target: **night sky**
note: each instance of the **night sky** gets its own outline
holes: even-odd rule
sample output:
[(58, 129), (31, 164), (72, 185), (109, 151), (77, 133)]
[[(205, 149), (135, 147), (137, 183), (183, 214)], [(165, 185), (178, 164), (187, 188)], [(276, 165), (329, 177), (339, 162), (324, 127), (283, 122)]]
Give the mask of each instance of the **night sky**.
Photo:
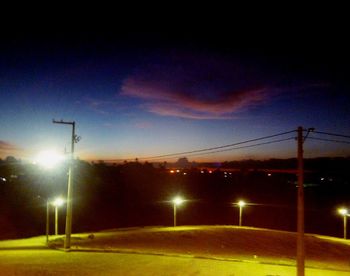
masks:
[[(10, 155), (23, 159), (29, 159), (42, 149), (70, 150), (70, 130), (68, 126), (52, 124), (52, 119), (77, 122), (77, 132), (82, 138), (76, 147), (76, 155), (83, 160), (122, 160), (148, 157), (220, 146), (292, 130), (300, 126), (333, 133), (350, 135), (349, 62), (349, 43), (341, 29), (325, 28), (326, 24), (305, 28), (291, 26), (287, 29), (275, 30), (254, 28), (254, 32), (232, 27), (173, 28), (165, 31), (99, 30), (40, 31), (26, 30), (9, 32), (1, 37), (0, 68), (0, 159)], [(252, 158), (257, 159), (296, 157), (296, 143), (294, 139), (283, 142), (257, 147), (187, 157), (192, 161), (226, 161)], [(305, 144), (306, 157), (327, 156), (350, 156), (350, 144), (308, 140)], [(175, 162), (182, 155), (165, 159)], [(296, 135), (291, 134), (281, 138), (288, 138)]]

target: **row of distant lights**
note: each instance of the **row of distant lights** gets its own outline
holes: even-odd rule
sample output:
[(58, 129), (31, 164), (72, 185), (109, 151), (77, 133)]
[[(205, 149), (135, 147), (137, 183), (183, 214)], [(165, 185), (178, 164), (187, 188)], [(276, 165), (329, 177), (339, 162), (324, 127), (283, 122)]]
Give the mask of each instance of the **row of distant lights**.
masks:
[[(348, 217), (350, 216), (349, 211), (347, 208), (339, 208), (338, 211), (339, 214), (345, 217), (348, 216)], [(172, 201), (175, 205), (179, 205), (183, 203), (185, 200), (178, 196), (179, 197), (175, 197)], [(240, 200), (236, 203), (233, 203), (236, 205), (240, 207), (241, 208), (247, 205), (246, 201)]]
[[(171, 201), (176, 205), (180, 205), (184, 202), (186, 201), (186, 200), (179, 196), (177, 196)], [(239, 207), (243, 207), (248, 204), (245, 201), (241, 200), (240, 200), (236, 203), (232, 203), (239, 206)]]
[[(171, 175), (172, 174), (176, 173), (180, 173), (181, 172), (178, 168), (177, 170), (170, 170)], [(226, 174), (232, 175), (232, 173), (230, 173), (224, 172), (225, 175), (228, 175)], [(208, 173), (211, 174), (214, 172), (211, 170), (209, 170)], [(203, 170), (199, 171), (203, 174), (206, 172)], [(187, 173), (185, 172), (182, 174), (186, 175)]]
[[(178, 168), (177, 170), (170, 170), (169, 172), (172, 174), (176, 173), (180, 173), (181, 172)], [(333, 179), (331, 178), (325, 179), (327, 178), (321, 177), (320, 180), (323, 181), (327, 180), (329, 181), (333, 181)], [(228, 177), (228, 175), (232, 175), (232, 174), (230, 171), (229, 173), (225, 171), (224, 173), (224, 177)], [(271, 177), (272, 175), (271, 173), (267, 173), (267, 176)], [(203, 170), (201, 170), (200, 173), (203, 174), (206, 172)], [(208, 173), (211, 174), (214, 172), (211, 170), (209, 170)], [(187, 173), (185, 172), (183, 172), (183, 175), (187, 175)]]
[[(178, 168), (177, 170), (170, 170), (169, 172), (172, 174), (176, 173), (180, 173), (181, 172)], [(224, 174), (225, 179), (227, 177), (229, 176), (227, 175), (232, 175), (232, 174), (230, 171), (229, 173), (225, 171)], [(203, 174), (206, 172), (203, 170), (201, 170), (200, 173)], [(211, 170), (209, 170), (208, 173), (211, 174), (214, 172)], [(269, 176), (272, 176), (272, 174), (270, 173), (266, 174)], [(187, 175), (187, 173), (185, 172), (183, 172), (183, 175)]]

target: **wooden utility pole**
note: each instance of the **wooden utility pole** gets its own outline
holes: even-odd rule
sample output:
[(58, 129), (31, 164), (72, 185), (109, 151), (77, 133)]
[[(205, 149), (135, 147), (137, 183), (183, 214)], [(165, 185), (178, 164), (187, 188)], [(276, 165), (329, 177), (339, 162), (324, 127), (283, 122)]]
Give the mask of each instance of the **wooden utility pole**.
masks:
[(303, 128), (298, 126), (298, 140), (297, 138), (298, 144), (298, 175), (297, 208), (297, 276), (304, 276), (305, 268), (305, 255), (304, 234), (304, 175), (303, 152), (303, 144), (304, 140), (303, 135)]

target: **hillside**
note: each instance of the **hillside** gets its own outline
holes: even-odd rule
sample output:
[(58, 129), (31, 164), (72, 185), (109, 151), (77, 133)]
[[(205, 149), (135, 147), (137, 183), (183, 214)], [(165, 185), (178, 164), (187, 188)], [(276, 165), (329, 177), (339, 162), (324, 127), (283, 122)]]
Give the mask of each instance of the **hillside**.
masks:
[[(111, 230), (95, 233), (75, 235), (72, 240), (72, 250), (93, 251), (116, 251), (142, 253), (190, 256), (228, 260), (290, 265), (295, 265), (296, 243), (296, 233), (255, 228), (227, 226), (183, 226), (181, 227), (152, 227)], [(325, 236), (305, 234), (306, 256), (306, 267), (346, 270), (350, 271), (349, 257), (350, 253), (350, 241)], [(51, 246), (61, 247), (63, 243), (63, 237), (51, 241)]]

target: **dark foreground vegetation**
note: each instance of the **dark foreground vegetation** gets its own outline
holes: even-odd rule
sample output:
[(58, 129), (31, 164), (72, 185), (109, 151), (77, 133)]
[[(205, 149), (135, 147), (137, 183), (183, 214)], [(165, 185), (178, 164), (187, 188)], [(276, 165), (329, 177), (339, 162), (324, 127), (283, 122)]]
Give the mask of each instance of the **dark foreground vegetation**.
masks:
[[(208, 168), (214, 164), (199, 164), (195, 167), (188, 166), (178, 171), (170, 172), (172, 164), (161, 164), (153, 165), (149, 163), (131, 162), (121, 164), (89, 163), (76, 159), (74, 173), (73, 223), (73, 232), (91, 231), (112, 228), (151, 225), (173, 225), (173, 212), (171, 200), (175, 195), (181, 195), (188, 200), (185, 204), (178, 208), (177, 225), (216, 224), (238, 224), (238, 208), (231, 204), (239, 199), (244, 199), (251, 204), (243, 209), (243, 225), (293, 231), (296, 229), (296, 175), (292, 172), (296, 167), (296, 159), (281, 160), (274, 159), (265, 161), (256, 161), (252, 160), (217, 164), (215, 169), (209, 172)], [(45, 234), (46, 200), (60, 195), (65, 196), (67, 188), (67, 166), (62, 166), (50, 171), (42, 169), (34, 165), (21, 162), (13, 158), (0, 161), (0, 238), (12, 238)], [(342, 219), (336, 212), (336, 208), (342, 206), (350, 207), (350, 158), (319, 158), (305, 160), (306, 173), (305, 178), (305, 226), (306, 232), (337, 236), (342, 237)], [(59, 222), (60, 232), (64, 232), (65, 216), (65, 206), (59, 209)], [(52, 206), (50, 215), (51, 223), (50, 227), (53, 231), (54, 212)]]

